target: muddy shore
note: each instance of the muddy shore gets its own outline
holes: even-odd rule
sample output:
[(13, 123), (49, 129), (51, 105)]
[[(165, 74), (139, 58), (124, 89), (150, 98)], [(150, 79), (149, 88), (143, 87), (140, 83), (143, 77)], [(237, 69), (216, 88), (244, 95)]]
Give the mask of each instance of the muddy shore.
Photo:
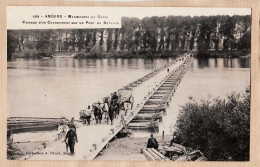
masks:
[[(149, 138), (150, 137), (133, 137), (129, 136), (131, 137), (119, 138), (113, 139), (108, 145), (99, 155), (95, 160), (109, 160), (136, 161), (147, 161), (146, 157), (141, 153), (141, 149), (146, 147), (147, 142)], [(171, 138), (171, 136), (165, 136), (164, 142), (161, 137), (155, 137), (159, 144), (160, 145), (166, 141), (169, 141)]]

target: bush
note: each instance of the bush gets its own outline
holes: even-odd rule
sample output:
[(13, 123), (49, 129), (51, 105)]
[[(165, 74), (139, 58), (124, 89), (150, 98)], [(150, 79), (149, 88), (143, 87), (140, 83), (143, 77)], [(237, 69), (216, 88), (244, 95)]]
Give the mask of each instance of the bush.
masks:
[(99, 58), (103, 56), (103, 51), (99, 49), (101, 48), (99, 48), (95, 46), (90, 50), (91, 51), (87, 53), (88, 57), (97, 58)]
[(119, 57), (120, 55), (118, 52), (118, 51), (111, 49), (108, 53), (109, 56), (114, 57)]
[(183, 106), (177, 119), (176, 128), (178, 136), (184, 141), (186, 146), (201, 150), (207, 158), (208, 160), (215, 161), (249, 161), (250, 128), (250, 88), (247, 88), (245, 94), (236, 94), (234, 93), (230, 95), (225, 99), (215, 99), (212, 101), (203, 101), (200, 103), (192, 101)]
[(23, 156), (24, 155), (20, 150), (15, 144), (11, 144), (7, 146), (7, 159), (10, 160), (16, 160)]
[(36, 48), (37, 43), (36, 42), (32, 42), (29, 41), (25, 42), (24, 47), (29, 49), (30, 50), (35, 50)]

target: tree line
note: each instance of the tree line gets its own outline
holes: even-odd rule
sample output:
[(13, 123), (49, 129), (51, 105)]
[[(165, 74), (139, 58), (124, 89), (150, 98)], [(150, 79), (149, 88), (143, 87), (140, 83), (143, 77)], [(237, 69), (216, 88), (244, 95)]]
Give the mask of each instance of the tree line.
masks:
[(42, 30), (8, 30), (7, 35), (8, 44), (7, 45), (8, 56), (11, 56), (15, 52), (21, 52), (26, 49), (31, 50), (35, 50), (39, 52), (72, 51), (86, 52), (87, 53), (95, 49), (100, 50), (103, 52), (118, 51), (133, 51), (141, 54), (149, 52), (154, 53), (160, 53), (166, 51), (188, 51), (229, 50), (239, 50), (250, 49), (251, 29), (251, 16), (238, 16), (208, 16), (192, 17), (188, 16), (148, 17), (141, 19), (136, 18), (122, 17), (122, 26), (118, 29), (74, 29)]

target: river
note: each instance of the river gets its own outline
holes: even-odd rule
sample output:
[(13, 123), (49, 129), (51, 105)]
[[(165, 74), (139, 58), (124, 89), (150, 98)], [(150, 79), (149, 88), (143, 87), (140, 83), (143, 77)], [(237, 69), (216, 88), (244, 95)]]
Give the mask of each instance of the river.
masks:
[[(172, 58), (164, 59), (145, 59), (141, 58), (123, 59), (83, 59), (63, 58), (41, 59), (25, 59), (19, 58), (8, 62), (8, 98), (7, 113), (8, 117), (14, 116), (18, 117), (22, 116), (57, 117), (64, 116), (68, 118), (74, 117), (79, 118), (79, 111), (101, 98), (131, 82), (149, 73), (155, 68), (160, 67), (172, 60)], [(160, 132), (163, 130), (168, 133), (172, 132), (174, 124), (177, 118), (179, 108), (186, 103), (191, 95), (195, 100), (208, 99), (212, 99), (218, 97), (223, 98), (234, 91), (241, 92), (250, 84), (250, 58), (219, 58), (199, 59), (195, 58), (184, 77), (167, 109), (167, 115), (163, 117), (163, 121), (160, 125)]]

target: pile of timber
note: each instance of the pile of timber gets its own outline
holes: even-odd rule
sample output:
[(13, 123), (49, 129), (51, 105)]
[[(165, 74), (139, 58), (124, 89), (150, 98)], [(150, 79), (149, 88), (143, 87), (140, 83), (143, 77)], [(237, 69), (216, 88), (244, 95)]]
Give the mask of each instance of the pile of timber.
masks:
[(10, 132), (12, 133), (31, 132), (53, 130), (57, 129), (59, 125), (64, 123), (66, 119), (62, 118), (48, 118), (30, 117), (9, 117), (7, 120), (7, 127)]
[(153, 161), (169, 161), (169, 159), (159, 152), (153, 148), (143, 148), (141, 151), (145, 156), (148, 160)]

